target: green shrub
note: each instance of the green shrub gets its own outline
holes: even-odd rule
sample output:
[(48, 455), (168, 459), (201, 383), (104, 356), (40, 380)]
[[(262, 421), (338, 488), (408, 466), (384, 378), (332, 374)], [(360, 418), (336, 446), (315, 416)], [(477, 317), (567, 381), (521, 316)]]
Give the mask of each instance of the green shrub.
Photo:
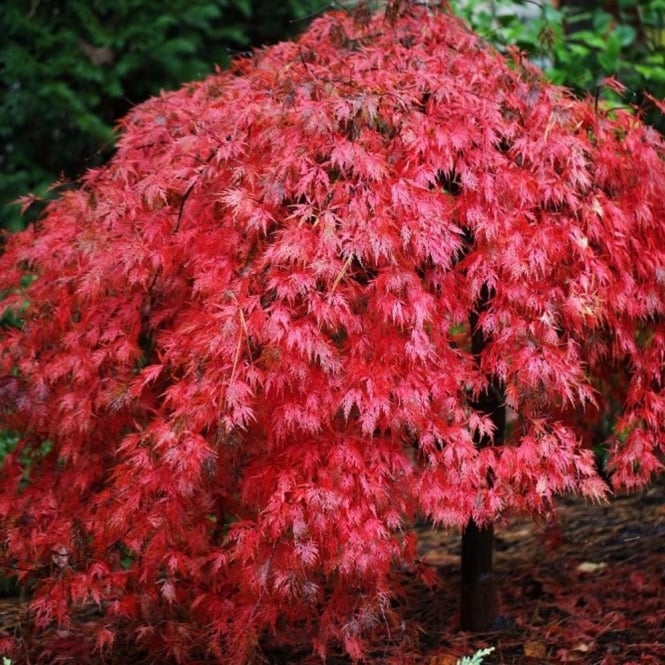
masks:
[[(579, 93), (589, 92), (611, 102), (643, 104), (645, 91), (660, 99), (665, 98), (665, 0), (618, 0), (613, 14), (605, 10), (602, 3), (588, 11), (565, 6), (556, 9), (549, 0), (471, 0), (464, 2), (455, 2), (457, 13), (470, 22), (473, 27), (501, 49), (510, 45), (516, 45), (542, 66), (550, 79)], [(620, 81), (627, 89), (624, 99), (601, 82), (610, 75)], [(650, 116), (647, 108), (647, 119), (664, 130), (662, 116)], [(523, 14), (527, 11), (532, 17), (524, 21)]]

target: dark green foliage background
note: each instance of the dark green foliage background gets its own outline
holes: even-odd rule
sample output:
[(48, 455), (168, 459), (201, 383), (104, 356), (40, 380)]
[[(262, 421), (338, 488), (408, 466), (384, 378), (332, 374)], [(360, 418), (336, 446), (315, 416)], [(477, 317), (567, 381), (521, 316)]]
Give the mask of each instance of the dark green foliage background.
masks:
[[(16, 230), (24, 224), (17, 207), (9, 203), (29, 191), (43, 196), (50, 185), (62, 176), (66, 180), (74, 179), (88, 168), (102, 163), (112, 151), (114, 123), (133, 105), (164, 90), (177, 88), (184, 81), (199, 79), (211, 72), (215, 65), (226, 66), (230, 57), (254, 46), (276, 42), (306, 28), (307, 20), (325, 5), (324, 0), (258, 0), (3, 0), (0, 15), (0, 216), (0, 227)], [(32, 206), (26, 220), (35, 219), (39, 206)]]
[[(452, 0), (456, 11), (479, 33), (500, 49), (514, 44), (541, 66), (550, 80), (573, 90), (579, 95), (590, 94), (619, 105), (629, 103), (643, 108), (643, 118), (665, 132), (665, 120), (644, 98), (645, 91), (659, 99), (665, 98), (665, 0), (560, 0), (556, 9), (549, 0)], [(612, 76), (628, 88), (622, 98), (602, 85), (603, 79)], [(529, 9), (533, 18), (526, 20), (520, 17), (520, 9)]]

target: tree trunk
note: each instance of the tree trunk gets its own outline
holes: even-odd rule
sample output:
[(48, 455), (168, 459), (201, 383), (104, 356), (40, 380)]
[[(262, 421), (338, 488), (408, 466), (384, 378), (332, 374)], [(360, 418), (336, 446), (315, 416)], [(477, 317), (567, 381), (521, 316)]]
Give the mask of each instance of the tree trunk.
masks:
[(474, 521), (470, 520), (462, 536), (462, 569), (461, 618), (460, 625), (462, 630), (477, 631), (485, 631), (491, 629), (498, 612), (497, 591), (493, 568), (493, 546), (494, 530), (492, 524), (480, 528)]
[[(461, 626), (463, 630), (478, 631), (489, 630), (492, 626), (498, 613), (497, 591), (493, 568), (493, 546), (494, 530), (492, 524), (480, 527), (471, 519), (467, 525), (462, 536), (462, 551)], [(476, 410), (489, 414), (495, 427), (494, 438), (494, 445), (502, 445), (504, 438), (506, 415), (504, 389), (498, 380), (491, 380), (488, 391), (482, 394), (473, 406)], [(485, 289), (477, 311), (470, 316), (472, 335), (472, 352), (478, 361), (487, 341), (478, 326), (479, 314), (486, 309), (491, 295)], [(483, 447), (491, 443), (487, 438), (479, 436), (475, 441), (478, 446)]]

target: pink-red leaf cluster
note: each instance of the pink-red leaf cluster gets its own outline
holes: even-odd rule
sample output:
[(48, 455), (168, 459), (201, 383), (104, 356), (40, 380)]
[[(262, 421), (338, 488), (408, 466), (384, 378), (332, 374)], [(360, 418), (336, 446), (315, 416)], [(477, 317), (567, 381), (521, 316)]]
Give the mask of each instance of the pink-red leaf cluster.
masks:
[[(393, 4), (389, 21), (379, 14), (366, 23), (340, 12), (319, 18), (299, 40), (270, 47), (224, 72), (137, 106), (123, 122), (117, 154), (107, 166), (88, 173), (80, 188), (63, 193), (34, 227), (7, 240), (0, 262), (0, 309), (16, 311), (22, 324), (0, 331), (0, 423), (21, 437), (3, 463), (0, 496), (1, 557), (39, 580), (35, 612), (42, 625), (63, 620), (76, 603), (93, 602), (104, 616), (91, 643), (110, 649), (116, 625), (131, 631), (153, 653), (240, 663), (249, 659), (263, 636), (297, 627), (321, 654), (334, 642), (359, 659), (365, 635), (390, 620), (391, 577), (397, 562), (413, 562), (412, 520), (419, 514), (446, 528), (490, 521), (508, 513), (549, 511), (557, 493), (577, 492), (598, 500), (606, 493), (588, 445), (606, 444), (614, 485), (636, 489), (662, 469), (665, 433), (665, 144), (629, 110), (607, 111), (549, 84), (518, 57), (507, 61), (445, 11)], [(477, 409), (478, 397), (494, 385), (502, 386), (510, 415), (505, 445), (494, 446), (492, 419)], [(51, 549), (64, 544), (71, 557), (67, 570), (52, 568)], [(486, 343), (480, 354), (472, 354), (470, 320), (475, 317)]]

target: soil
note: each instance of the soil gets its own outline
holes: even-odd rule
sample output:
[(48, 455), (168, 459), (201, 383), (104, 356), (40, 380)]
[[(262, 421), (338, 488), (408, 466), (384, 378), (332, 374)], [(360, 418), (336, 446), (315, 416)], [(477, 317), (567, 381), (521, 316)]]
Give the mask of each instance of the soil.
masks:
[[(591, 505), (578, 498), (565, 498), (560, 501), (556, 521), (545, 524), (523, 521), (496, 526), (495, 566), (500, 598), (500, 616), (495, 629), (483, 634), (458, 631), (460, 534), (418, 528), (419, 548), (421, 559), (437, 573), (437, 585), (431, 589), (405, 574), (403, 584), (404, 594), (397, 602), (403, 621), (395, 634), (378, 638), (367, 662), (371, 664), (456, 665), (458, 658), (471, 655), (477, 650), (491, 647), (495, 650), (482, 661), (483, 665), (544, 665), (557, 663), (581, 663), (585, 665), (665, 665), (665, 477), (642, 494), (616, 497), (606, 505)], [(269, 665), (321, 665), (321, 660), (306, 647), (301, 650), (273, 649), (266, 654)], [(20, 605), (16, 599), (0, 600), (0, 630), (16, 634)], [(105, 664), (139, 663), (138, 654), (106, 657)], [(340, 655), (330, 654), (329, 665), (342, 665), (351, 662)]]

